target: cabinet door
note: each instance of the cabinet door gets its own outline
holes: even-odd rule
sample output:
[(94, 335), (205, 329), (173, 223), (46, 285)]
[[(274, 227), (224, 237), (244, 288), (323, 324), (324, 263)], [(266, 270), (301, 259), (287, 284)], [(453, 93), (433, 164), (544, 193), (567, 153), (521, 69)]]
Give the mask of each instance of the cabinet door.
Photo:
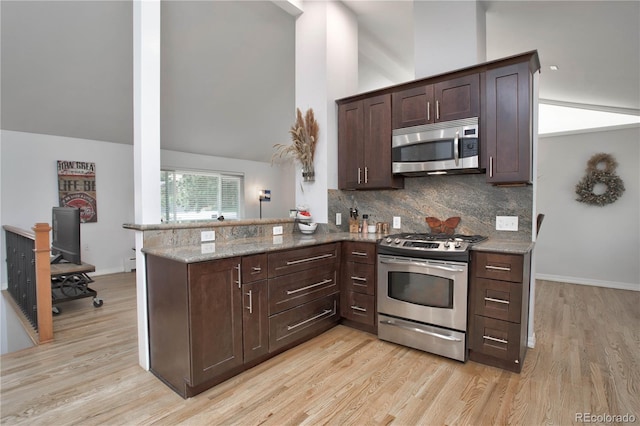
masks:
[(269, 326), (268, 315), (268, 289), (266, 280), (262, 280), (242, 285), (243, 309), (243, 334), (244, 364), (248, 363), (268, 353)]
[(369, 189), (392, 188), (403, 188), (403, 181), (401, 177), (395, 177), (392, 172), (391, 141), (391, 94), (368, 98), (363, 101), (364, 109), (364, 161), (360, 187)]
[(434, 119), (434, 89), (433, 85), (428, 85), (392, 93), (392, 128), (395, 129), (433, 123)]
[(479, 74), (471, 75), (436, 83), (434, 92), (435, 98), (435, 122), (441, 122), (455, 120), (479, 116), (480, 104)]
[(364, 113), (362, 101), (356, 101), (346, 104), (339, 105), (338, 110), (338, 183), (340, 189), (354, 189), (358, 187), (362, 178), (364, 159)]
[(342, 248), (343, 258), (343, 262), (354, 262), (371, 264), (375, 264), (377, 260), (376, 253), (376, 242), (367, 242), (345, 241)]
[(348, 291), (344, 296), (344, 302), (341, 306), (341, 315), (345, 318), (357, 322), (371, 326), (375, 326), (375, 300), (374, 296), (365, 294)]
[(188, 269), (189, 279), (190, 339), (192, 345), (191, 366), (192, 384), (196, 385), (217, 376), (243, 364), (242, 323), (242, 309), (241, 290), (238, 283), (240, 264), (240, 258), (226, 259), (190, 264)]
[(340, 245), (337, 243), (326, 244), (271, 253), (268, 254), (268, 260), (269, 278), (319, 267), (324, 267), (330, 270), (335, 268), (334, 265), (340, 261)]
[(291, 274), (269, 279), (268, 283), (269, 291), (269, 316), (297, 306), (307, 302), (339, 291), (337, 276), (337, 266), (332, 265), (330, 266), (310, 269)]
[(352, 262), (346, 262), (343, 266), (343, 280), (341, 286), (343, 290), (371, 295), (375, 295), (375, 290), (376, 286), (375, 279), (375, 265)]
[(531, 179), (531, 111), (530, 76), (527, 62), (507, 66), (486, 71), (486, 82), (485, 99), (486, 107), (485, 118), (486, 136), (484, 142), (486, 153), (487, 181), (491, 183), (528, 183)]

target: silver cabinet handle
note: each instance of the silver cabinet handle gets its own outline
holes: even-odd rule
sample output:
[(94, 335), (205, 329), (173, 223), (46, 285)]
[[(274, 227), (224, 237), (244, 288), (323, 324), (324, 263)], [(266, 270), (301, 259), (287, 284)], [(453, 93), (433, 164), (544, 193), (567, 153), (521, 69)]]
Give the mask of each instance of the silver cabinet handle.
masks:
[(454, 162), (456, 166), (459, 164), (459, 131), (456, 131), (456, 133), (454, 139), (454, 149), (453, 147), (454, 153)]
[(490, 270), (501, 271), (510, 272), (512, 268), (508, 267), (504, 267), (488, 265), (485, 265), (485, 269)]
[(329, 283), (333, 281), (332, 279), (324, 279), (323, 281), (303, 287), (293, 290), (287, 290), (286, 293), (288, 295), (294, 294), (299, 292), (323, 285)]
[(443, 335), (438, 333), (436, 333), (419, 328), (395, 323), (394, 321), (384, 320), (379, 323), (393, 326), (404, 329), (428, 335), (434, 337), (449, 341), (461, 342), (462, 340), (455, 337)]
[(365, 184), (368, 183), (368, 167), (366, 167), (364, 168), (365, 174), (365, 178), (364, 180)]
[(290, 331), (296, 328), (315, 320), (325, 316), (329, 314), (333, 315), (335, 313), (336, 309), (336, 303), (334, 300), (334, 305), (333, 309), (326, 309), (322, 312), (312, 317), (293, 325), (289, 326), (287, 326), (287, 330)]
[(439, 102), (440, 101), (436, 100), (436, 120), (440, 120), (440, 115)]
[(355, 281), (359, 281), (366, 282), (367, 280), (366, 278), (354, 276), (351, 276), (351, 279)]
[(250, 314), (252, 314), (252, 290), (249, 290), (246, 294), (249, 298), (249, 306), (246, 308), (248, 309)]
[(489, 161), (489, 177), (493, 177), (493, 158), (494, 157), (490, 156)]
[(252, 271), (257, 272), (261, 272), (261, 267), (252, 267)]
[(507, 300), (497, 299), (489, 297), (484, 297), (484, 300), (487, 301), (498, 303), (507, 304), (507, 306), (510, 302)]
[(325, 254), (313, 257), (298, 260), (292, 261), (287, 261), (286, 264), (288, 266), (309, 262), (326, 258), (334, 256), (333, 255), (333, 253), (327, 253), (329, 254)]
[(355, 256), (367, 257), (369, 255), (365, 252), (352, 251), (351, 254)]
[(492, 341), (505, 344), (508, 344), (508, 342), (507, 340), (491, 337), (492, 336), (483, 335), (483, 339)]
[(431, 102), (427, 101), (427, 121), (431, 120), (430, 119), (430, 103)]
[(238, 288), (242, 287), (241, 286), (241, 266), (239, 262), (236, 267), (235, 265), (235, 269), (237, 269), (238, 273), (238, 280), (236, 280), (237, 285), (238, 283)]
[(361, 184), (361, 169), (362, 168), (358, 167), (358, 176), (357, 183), (360, 184)]
[(356, 305), (354, 305), (350, 306), (351, 309), (362, 312), (367, 312), (366, 308), (363, 308)]

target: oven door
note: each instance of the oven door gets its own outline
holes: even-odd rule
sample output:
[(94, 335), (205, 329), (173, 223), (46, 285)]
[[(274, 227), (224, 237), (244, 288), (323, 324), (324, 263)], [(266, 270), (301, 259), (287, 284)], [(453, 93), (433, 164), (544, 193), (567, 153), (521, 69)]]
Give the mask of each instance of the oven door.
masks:
[(462, 262), (432, 260), (384, 255), (378, 255), (378, 313), (460, 331), (465, 333), (467, 324), (467, 299), (468, 265)]

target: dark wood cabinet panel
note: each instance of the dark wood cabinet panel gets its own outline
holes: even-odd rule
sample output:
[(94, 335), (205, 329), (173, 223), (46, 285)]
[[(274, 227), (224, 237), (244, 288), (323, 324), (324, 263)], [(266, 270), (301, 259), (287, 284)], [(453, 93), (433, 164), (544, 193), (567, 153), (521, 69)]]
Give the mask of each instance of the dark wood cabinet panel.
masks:
[(529, 298), (530, 252), (524, 255), (505, 253), (472, 251), (471, 256), (470, 290), (468, 318), (469, 348), (469, 359), (475, 361), (517, 372), (521, 371), (527, 349)]
[[(243, 307), (243, 351), (245, 364), (249, 363), (263, 356), (268, 354), (269, 342), (268, 288), (267, 283), (267, 279), (250, 283), (243, 283), (242, 287)], [(264, 269), (266, 274), (266, 266)]]
[(376, 242), (344, 241), (342, 249), (342, 268), (340, 289), (341, 289), (341, 313), (344, 324), (372, 333), (377, 333), (376, 312), (376, 284), (377, 248)]
[(371, 242), (369, 243), (365, 242), (345, 241), (342, 248), (343, 258), (343, 262), (354, 262), (370, 264), (374, 264), (377, 262), (376, 249), (376, 242)]
[(375, 324), (375, 296), (351, 291), (347, 291), (343, 298), (344, 302), (341, 306), (341, 315), (346, 319), (370, 326)]
[(337, 293), (306, 303), (272, 316), (269, 318), (270, 330), (269, 337), (269, 348), (270, 352), (274, 352), (298, 342), (305, 340), (333, 326), (339, 320), (339, 294)]
[(392, 119), (392, 128), (395, 129), (480, 116), (480, 78), (478, 73), (464, 76), (427, 85), (394, 92), (392, 96)]
[(372, 189), (399, 188), (403, 187), (403, 178), (392, 175), (391, 152), (391, 94), (385, 94), (345, 104), (339, 104), (338, 109), (338, 184), (340, 189)]
[(269, 315), (273, 315), (320, 297), (339, 291), (336, 267), (319, 267), (277, 277), (270, 279), (268, 284), (269, 292)]
[(485, 133), (484, 147), (486, 153), (487, 171), (487, 181), (491, 183), (527, 183), (531, 181), (532, 141), (532, 132), (531, 128), (532, 116), (532, 79), (529, 69), (529, 64), (526, 62), (488, 70), (485, 75)]
[(241, 268), (242, 275), (241, 276), (242, 283), (248, 283), (268, 278), (267, 253), (261, 253), (242, 257)]
[(269, 278), (317, 267), (329, 267), (340, 261), (340, 245), (336, 243), (331, 243), (303, 248), (272, 253), (268, 253), (268, 262)]
[(242, 314), (241, 291), (237, 283), (240, 258), (231, 258), (220, 260), (189, 264), (189, 299), (192, 370), (192, 384), (196, 385), (222, 374), (234, 367), (242, 366), (243, 360), (242, 333)]
[(375, 279), (375, 269), (374, 265), (364, 263), (346, 262), (343, 266), (342, 285), (342, 289), (370, 295), (374, 295), (376, 286)]

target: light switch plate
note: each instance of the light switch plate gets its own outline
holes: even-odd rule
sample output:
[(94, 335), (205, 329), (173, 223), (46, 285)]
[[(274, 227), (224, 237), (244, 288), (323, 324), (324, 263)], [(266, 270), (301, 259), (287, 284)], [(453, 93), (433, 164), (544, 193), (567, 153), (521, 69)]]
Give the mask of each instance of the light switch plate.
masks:
[(283, 227), (281, 226), (274, 226), (273, 229), (273, 234), (274, 236), (278, 235), (282, 235), (283, 233)]
[(205, 244), (201, 244), (201, 252), (202, 254), (206, 254), (215, 253), (215, 243), (203, 243)]
[(342, 220), (341, 215), (341, 213), (336, 213), (336, 218), (335, 220), (336, 226), (340, 226), (342, 221), (341, 218)]
[(393, 218), (393, 229), (400, 229), (401, 227), (401, 217), (395, 216)]
[(496, 216), (496, 230), (507, 231), (518, 231), (518, 216)]
[(215, 241), (215, 231), (211, 230), (213, 231), (202, 231), (201, 234), (201, 240), (202, 242), (211, 241)]

